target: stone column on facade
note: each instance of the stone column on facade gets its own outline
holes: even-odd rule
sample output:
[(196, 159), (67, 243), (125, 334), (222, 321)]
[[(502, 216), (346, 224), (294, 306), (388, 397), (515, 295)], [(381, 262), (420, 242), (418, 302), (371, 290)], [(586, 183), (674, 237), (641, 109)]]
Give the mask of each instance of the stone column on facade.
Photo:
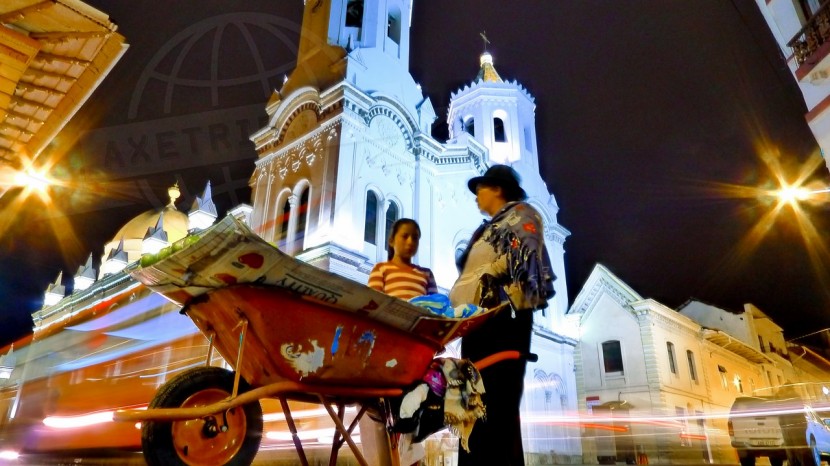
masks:
[[(640, 328), (640, 334), (644, 351), (644, 360), (646, 368), (646, 374), (652, 415), (660, 413), (666, 413), (664, 400), (661, 395), (659, 375), (659, 365), (655, 345), (654, 336), (651, 329), (652, 325), (652, 318), (649, 312), (644, 310), (636, 311), (637, 318)], [(668, 440), (659, 435), (655, 440), (657, 451), (653, 452), (656, 462), (662, 462), (669, 461), (669, 457), (665, 455), (669, 450)]]
[[(274, 205), (277, 200), (273, 198), (272, 189), (275, 182), (275, 177), (269, 169), (267, 176), (266, 190), (263, 202), (261, 222), (261, 233), (263, 238), (267, 241), (274, 241), (275, 235), (274, 231), (276, 226), (275, 224), (276, 214)], [(271, 225), (269, 230), (266, 225)]]
[(296, 230), (298, 222), (299, 198), (294, 192), (286, 199), (290, 206), (290, 210), (288, 222), (288, 226), (286, 238), (286, 253), (292, 255), (298, 250), (295, 243), (296, 237)]
[(265, 177), (264, 170), (260, 168), (257, 172), (257, 176), (252, 191), (252, 205), (253, 209), (251, 223), (252, 229), (259, 234), (262, 234), (263, 217), (262, 210), (265, 200), (264, 193), (262, 187), (263, 180)]

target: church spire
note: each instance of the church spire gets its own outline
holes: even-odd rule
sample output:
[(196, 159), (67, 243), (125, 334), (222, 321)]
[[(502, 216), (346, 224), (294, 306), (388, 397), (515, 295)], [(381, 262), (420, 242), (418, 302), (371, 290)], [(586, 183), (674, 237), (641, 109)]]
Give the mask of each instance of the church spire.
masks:
[(491, 54), (485, 50), (480, 57), (480, 68), (475, 80), (476, 81), (492, 82), (501, 83), (503, 81), (496, 70), (493, 63), (493, 58)]
[(189, 224), (189, 230), (200, 230), (208, 228), (214, 223), (218, 216), (217, 209), (212, 199), (212, 193), (210, 181), (208, 181), (202, 196), (197, 196), (192, 205), (188, 214)]
[(55, 304), (61, 300), (65, 295), (65, 288), (62, 282), (62, 270), (58, 275), (56, 281), (48, 286), (44, 298), (44, 302), (43, 307), (51, 306)]

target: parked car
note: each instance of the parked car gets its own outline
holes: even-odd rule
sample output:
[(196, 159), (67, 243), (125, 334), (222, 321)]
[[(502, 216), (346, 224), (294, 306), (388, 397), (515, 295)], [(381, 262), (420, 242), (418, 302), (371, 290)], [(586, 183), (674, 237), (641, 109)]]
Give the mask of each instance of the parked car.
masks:
[(807, 423), (806, 434), (806, 440), (811, 452), (815, 465), (819, 465), (821, 461), (830, 458), (830, 412), (819, 412), (813, 407), (805, 406), (805, 415)]
[(754, 466), (757, 457), (768, 457), (771, 466), (782, 466), (785, 459), (792, 466), (800, 465), (812, 466), (812, 459), (803, 435), (806, 430), (806, 422), (801, 400), (797, 398), (786, 399), (766, 396), (740, 397), (734, 401), (728, 422), (728, 428), (732, 446), (736, 449), (741, 466)]

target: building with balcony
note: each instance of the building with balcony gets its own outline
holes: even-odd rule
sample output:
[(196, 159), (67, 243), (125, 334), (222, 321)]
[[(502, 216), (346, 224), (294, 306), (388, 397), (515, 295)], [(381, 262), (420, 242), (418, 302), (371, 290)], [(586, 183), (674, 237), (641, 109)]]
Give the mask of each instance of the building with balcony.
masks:
[(830, 167), (829, 157), (830, 151), (830, 2), (819, 0), (755, 0), (786, 61), (787, 66), (795, 78), (807, 108), (805, 118), (820, 147), (826, 164)]

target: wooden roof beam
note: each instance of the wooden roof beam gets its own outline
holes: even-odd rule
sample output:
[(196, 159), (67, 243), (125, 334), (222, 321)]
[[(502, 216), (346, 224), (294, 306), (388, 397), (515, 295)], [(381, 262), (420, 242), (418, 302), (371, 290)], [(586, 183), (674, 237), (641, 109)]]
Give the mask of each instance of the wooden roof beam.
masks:
[(24, 72), (24, 76), (32, 75), (36, 78), (50, 78), (68, 81), (75, 82), (77, 79), (71, 76), (63, 74), (52, 72), (47, 71), (35, 68), (30, 67)]
[(13, 131), (17, 131), (26, 135), (30, 137), (35, 134), (23, 127), (6, 122), (2, 122), (0, 125), (0, 129), (7, 129)]
[(33, 101), (22, 96), (16, 95), (12, 97), (11, 102), (13, 106), (20, 106), (27, 105), (32, 106), (45, 111), (50, 112), (55, 109), (40, 102)]
[(0, 15), (0, 24), (13, 23), (20, 21), (28, 14), (34, 13), (41, 10), (52, 7), (55, 3), (53, 0), (46, 0), (41, 2)]
[(70, 57), (43, 52), (39, 52), (34, 58), (34, 60), (49, 63), (56, 61), (66, 63), (71, 65), (75, 65), (88, 66), (91, 62), (87, 60), (79, 59), (81, 58)]
[(109, 31), (51, 31), (49, 32), (39, 32), (30, 34), (29, 37), (38, 41), (54, 43), (55, 42), (65, 42), (69, 40), (105, 37), (112, 33)]
[(8, 108), (4, 110), (7, 114), (6, 119), (22, 119), (27, 121), (30, 123), (41, 124), (44, 122), (36, 118), (31, 115), (24, 114), (11, 109), (12, 108)]
[(39, 91), (54, 95), (61, 96), (61, 97), (66, 95), (66, 93), (56, 89), (49, 87), (42, 86), (22, 81), (19, 81), (17, 85), (21, 88), (32, 91)]

